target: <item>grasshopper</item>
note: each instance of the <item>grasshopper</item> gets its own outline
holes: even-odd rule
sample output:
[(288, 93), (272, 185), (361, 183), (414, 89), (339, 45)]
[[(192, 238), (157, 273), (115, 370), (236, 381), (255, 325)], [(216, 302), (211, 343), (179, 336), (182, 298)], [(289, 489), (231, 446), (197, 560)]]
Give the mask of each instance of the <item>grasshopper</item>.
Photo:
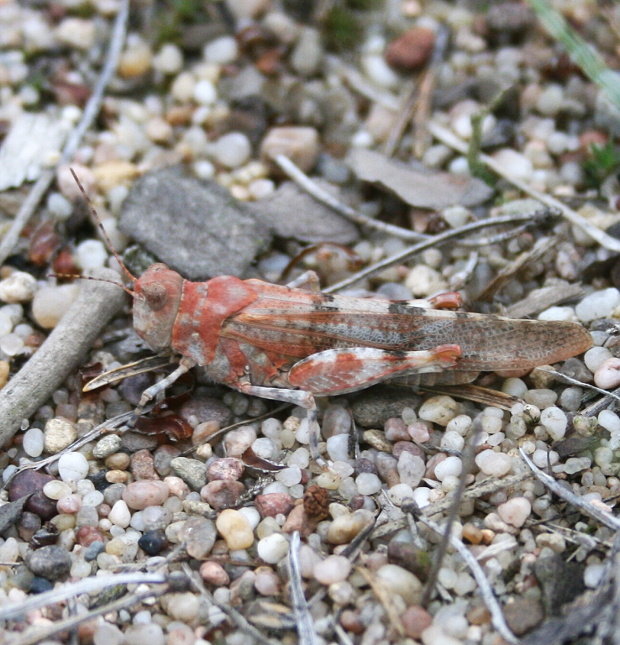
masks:
[[(160, 263), (152, 265), (140, 278), (133, 277), (113, 248), (99, 223), (111, 250), (132, 283), (134, 329), (155, 353), (181, 355), (178, 366), (167, 377), (145, 390), (136, 411), (137, 416), (152, 399), (194, 366), (201, 365), (212, 380), (246, 394), (294, 404), (306, 409), (311, 430), (313, 457), (318, 458), (317, 398), (358, 391), (385, 380), (416, 378), (421, 384), (444, 383), (458, 384), (472, 381), (480, 371), (525, 371), (540, 365), (561, 361), (586, 351), (592, 344), (590, 334), (578, 323), (512, 319), (491, 315), (449, 311), (442, 308), (458, 304), (458, 294), (447, 294), (421, 307), (419, 302), (370, 299), (320, 293), (316, 275), (309, 271), (284, 287), (255, 279), (244, 280), (231, 276), (219, 276), (203, 282), (187, 281), (177, 272)], [(90, 391), (101, 384), (100, 376), (85, 387)]]

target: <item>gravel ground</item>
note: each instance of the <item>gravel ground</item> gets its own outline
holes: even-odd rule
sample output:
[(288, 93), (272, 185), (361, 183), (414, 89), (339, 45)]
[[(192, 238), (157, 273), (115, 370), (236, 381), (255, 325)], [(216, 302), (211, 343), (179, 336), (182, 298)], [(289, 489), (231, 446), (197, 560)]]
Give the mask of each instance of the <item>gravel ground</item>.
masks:
[[(0, 470), (0, 638), (2, 642), (152, 645), (283, 643), (422, 643), (426, 645), (574, 642), (589, 635), (611, 643), (618, 615), (615, 500), (620, 493), (619, 324), (620, 313), (618, 148), (620, 110), (547, 33), (528, 3), (431, 2), (408, 0), (316, 2), (250, 0), (134, 6), (129, 13), (121, 0), (61, 1), (29, 5), (0, 0), (0, 387)], [(194, 281), (222, 274), (286, 283), (310, 268), (318, 273), (324, 290), (405, 301), (459, 290), (468, 311), (580, 323), (591, 332), (592, 347), (583, 354), (524, 373), (512, 369), (481, 375), (475, 384), (418, 389), (386, 385), (320, 402), (322, 464), (312, 458), (306, 411), (250, 397), (209, 382), (199, 367), (130, 429), (126, 425), (144, 390), (164, 372), (137, 373), (90, 393), (81, 392), (88, 379), (153, 354), (134, 332), (123, 292), (109, 283), (59, 278), (58, 273), (118, 277), (119, 265), (93, 220), (68, 167), (76, 171), (115, 248), (135, 275), (160, 260)], [(608, 83), (620, 83), (620, 8), (575, 0), (552, 3), (602, 58)]]

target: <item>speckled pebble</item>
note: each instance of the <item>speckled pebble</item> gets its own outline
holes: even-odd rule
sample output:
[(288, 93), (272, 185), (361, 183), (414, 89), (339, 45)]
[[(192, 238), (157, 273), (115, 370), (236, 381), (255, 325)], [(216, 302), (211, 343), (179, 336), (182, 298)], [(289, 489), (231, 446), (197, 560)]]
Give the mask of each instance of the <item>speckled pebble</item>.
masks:
[(217, 537), (216, 525), (211, 519), (200, 517), (191, 517), (185, 521), (179, 535), (185, 544), (186, 551), (190, 556), (200, 560), (204, 559), (211, 551)]
[(200, 491), (200, 496), (216, 510), (233, 507), (238, 503), (240, 497), (246, 490), (242, 482), (227, 480), (216, 480), (205, 485)]
[(77, 431), (73, 423), (68, 420), (61, 417), (51, 418), (46, 424), (44, 431), (44, 436), (45, 450), (50, 454), (57, 454), (70, 445), (77, 439)]
[(115, 434), (108, 434), (98, 441), (93, 449), (93, 456), (99, 459), (103, 459), (117, 452), (121, 445), (121, 438)]
[(206, 477), (209, 481), (226, 480), (236, 481), (242, 478), (245, 467), (243, 461), (235, 458), (228, 457), (226, 458), (214, 459), (209, 465), (206, 470)]
[(294, 505), (294, 499), (287, 493), (271, 493), (269, 494), (265, 494), (257, 495), (254, 501), (256, 508), (262, 517), (274, 517), (279, 514), (287, 515), (292, 509)]
[(176, 475), (182, 479), (192, 490), (198, 491), (207, 483), (207, 477), (206, 473), (207, 469), (206, 465), (201, 461), (184, 457), (176, 457), (170, 461), (172, 469)]

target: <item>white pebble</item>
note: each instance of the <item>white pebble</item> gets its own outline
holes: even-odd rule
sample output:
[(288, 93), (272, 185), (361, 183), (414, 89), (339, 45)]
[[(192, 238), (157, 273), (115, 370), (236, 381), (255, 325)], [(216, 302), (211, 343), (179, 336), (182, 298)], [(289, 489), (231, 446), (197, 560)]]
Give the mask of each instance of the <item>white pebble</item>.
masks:
[(520, 398), (522, 398), (527, 391), (527, 384), (521, 379), (512, 377), (505, 380), (502, 386), (502, 392)]
[(399, 77), (388, 65), (381, 54), (371, 54), (363, 57), (361, 61), (361, 65), (363, 70), (370, 80), (381, 87), (388, 89), (396, 87), (401, 82)]
[(564, 472), (567, 474), (575, 474), (582, 471), (590, 468), (591, 464), (591, 459), (587, 457), (577, 458), (572, 457), (567, 459), (564, 465)]
[(31, 457), (38, 457), (42, 454), (44, 446), (44, 436), (42, 431), (38, 428), (31, 428), (23, 434), (23, 448), (26, 454)]
[(425, 472), (425, 464), (422, 458), (407, 451), (403, 451), (399, 457), (397, 467), (398, 472), (402, 483), (407, 484), (414, 490), (419, 484)]
[(88, 462), (85, 456), (78, 452), (70, 452), (61, 456), (58, 462), (58, 469), (59, 475), (63, 481), (67, 482), (72, 481), (76, 482), (87, 477), (89, 467)]
[(217, 99), (217, 91), (215, 86), (210, 80), (202, 79), (196, 83), (193, 89), (193, 97), (196, 102), (202, 105), (213, 105)]
[(540, 94), (536, 103), (537, 110), (544, 116), (554, 116), (562, 109), (564, 101), (564, 90), (559, 84), (549, 84)]
[(15, 356), (21, 353), (24, 349), (24, 340), (18, 335), (14, 333), (10, 333), (0, 337), (0, 350), (9, 357)]
[(472, 426), (472, 420), (469, 416), (465, 415), (458, 415), (450, 420), (446, 426), (446, 432), (455, 432), (464, 437)]
[(559, 462), (559, 455), (556, 451), (543, 449), (536, 449), (531, 456), (533, 463), (540, 468), (546, 468), (554, 465)]
[(595, 563), (586, 566), (584, 572), (584, 584), (589, 588), (593, 589), (597, 588), (602, 581), (602, 579), (606, 570), (606, 566), (603, 564)]
[(538, 316), (538, 320), (551, 321), (575, 321), (576, 319), (574, 308), (566, 306), (561, 307), (559, 306), (553, 306), (541, 312)]
[(604, 389), (614, 389), (620, 385), (620, 358), (611, 357), (603, 362), (596, 371), (594, 375), (594, 382), (597, 387)]
[(607, 348), (596, 346), (588, 350), (584, 355), (584, 362), (587, 368), (593, 373), (597, 371), (604, 361), (612, 357), (612, 353)]
[(334, 461), (346, 461), (349, 457), (349, 435), (345, 434), (332, 435), (327, 440), (327, 451), (330, 458)]
[(352, 565), (348, 558), (340, 555), (330, 555), (322, 561), (317, 563), (314, 567), (313, 573), (316, 580), (320, 583), (325, 585), (329, 585), (346, 580), (351, 570)]
[(400, 483), (390, 487), (388, 494), (391, 501), (397, 506), (399, 506), (414, 499), (417, 503), (418, 501), (415, 496), (417, 492), (425, 490), (430, 492), (430, 489), (418, 488), (414, 491), (408, 484)]
[(55, 327), (77, 297), (79, 287), (74, 284), (68, 284), (64, 285), (44, 287), (37, 291), (32, 301), (32, 314), (37, 324), (46, 329), (51, 329)]
[(543, 409), (552, 406), (556, 403), (558, 397), (557, 393), (549, 389), (541, 388), (539, 389), (534, 389), (530, 390), (524, 395), (524, 399), (526, 402), (539, 409)]
[(541, 413), (540, 423), (546, 428), (549, 435), (554, 441), (558, 441), (564, 438), (568, 422), (567, 416), (559, 407), (552, 406), (544, 409)]
[(257, 544), (257, 554), (262, 560), (268, 564), (276, 564), (288, 554), (289, 544), (285, 536), (280, 533), (274, 533), (261, 539)]
[(512, 459), (509, 455), (488, 449), (483, 451), (476, 456), (475, 461), (476, 464), (485, 475), (497, 477), (503, 477), (511, 471), (512, 467)]
[(442, 426), (446, 426), (450, 420), (456, 416), (459, 410), (460, 406), (455, 400), (448, 396), (442, 395), (431, 397), (421, 405), (418, 415), (422, 420), (432, 422)]
[(510, 499), (498, 507), (497, 511), (502, 520), (507, 523), (518, 528), (524, 525), (532, 510), (531, 503), (524, 497), (516, 497)]
[(381, 489), (382, 483), (379, 477), (372, 473), (360, 473), (355, 480), (355, 485), (356, 483), (358, 493), (362, 495), (372, 495), (378, 493)]
[(176, 45), (169, 43), (165, 43), (153, 58), (152, 63), (153, 69), (164, 74), (174, 74), (180, 71), (183, 66), (183, 55), (181, 50)]
[(251, 143), (246, 135), (240, 132), (231, 132), (220, 137), (213, 147), (213, 155), (216, 161), (227, 168), (237, 168), (248, 160), (252, 151)]
[(456, 431), (446, 431), (441, 438), (440, 447), (443, 450), (456, 451), (460, 451), (464, 448), (465, 441), (464, 437)]
[(495, 161), (498, 165), (509, 177), (526, 181), (531, 179), (533, 172), (533, 166), (531, 161), (521, 153), (509, 148), (505, 148), (498, 151), (492, 155)]
[(16, 303), (29, 302), (33, 297), (36, 291), (36, 281), (34, 277), (26, 272), (17, 271), (0, 282), (0, 300), (7, 303)]
[(57, 480), (53, 480), (45, 484), (43, 488), (43, 494), (50, 499), (57, 501), (62, 498), (72, 494), (72, 490), (70, 486), (64, 482)]
[(451, 476), (458, 477), (462, 471), (462, 462), (460, 458), (455, 456), (449, 456), (436, 466), (435, 467), (435, 475), (437, 480), (443, 482), (446, 477)]
[(203, 50), (203, 56), (206, 62), (214, 64), (225, 65), (229, 64), (235, 61), (239, 54), (237, 42), (235, 38), (231, 36), (223, 36), (213, 40), (206, 45)]
[(589, 322), (593, 320), (610, 317), (613, 313), (614, 309), (620, 305), (620, 291), (615, 288), (607, 288), (588, 295), (576, 306), (575, 311), (578, 317), (581, 322)]
[(56, 454), (71, 445), (77, 438), (77, 431), (73, 423), (67, 419), (60, 417), (55, 417), (47, 421), (45, 426), (44, 433), (45, 450), (51, 454)]
[(616, 433), (620, 433), (620, 418), (617, 413), (616, 413), (611, 410), (602, 410), (599, 414), (597, 418), (598, 423), (612, 434)]
[(70, 217), (73, 211), (73, 208), (71, 203), (65, 196), (58, 192), (51, 192), (48, 197), (46, 203), (48, 209), (53, 216), (60, 221), (64, 221)]
[(122, 528), (126, 528), (129, 526), (131, 519), (131, 514), (126, 502), (122, 500), (118, 500), (113, 506), (109, 513), (108, 518), (113, 524)]
[(86, 273), (95, 269), (105, 266), (108, 256), (106, 248), (102, 242), (98, 240), (85, 240), (78, 245), (76, 249), (76, 258), (78, 263), (82, 270)]

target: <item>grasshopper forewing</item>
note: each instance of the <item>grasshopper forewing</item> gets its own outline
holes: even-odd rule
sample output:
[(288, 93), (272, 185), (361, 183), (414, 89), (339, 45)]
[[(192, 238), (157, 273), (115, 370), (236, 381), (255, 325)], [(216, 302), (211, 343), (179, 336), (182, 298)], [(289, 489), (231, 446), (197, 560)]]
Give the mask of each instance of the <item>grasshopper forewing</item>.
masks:
[[(244, 281), (232, 276), (220, 276), (204, 282), (191, 282), (162, 264), (153, 264), (139, 279), (132, 276), (107, 241), (133, 285), (133, 323), (136, 331), (155, 352), (181, 355), (178, 367), (168, 376), (145, 391), (135, 414), (139, 414), (150, 400), (193, 366), (202, 365), (210, 379), (250, 395), (296, 404), (308, 409), (314, 457), (318, 458), (315, 396), (330, 396), (360, 390), (384, 380), (417, 377), (423, 382), (463, 383), (471, 381), (481, 371), (525, 370), (573, 357), (591, 347), (591, 335), (578, 323), (511, 319), (494, 316), (423, 308), (411, 303), (324, 294), (313, 290), (319, 281), (311, 271), (285, 287), (253, 279)], [(455, 301), (452, 295), (435, 302), (436, 307)]]

